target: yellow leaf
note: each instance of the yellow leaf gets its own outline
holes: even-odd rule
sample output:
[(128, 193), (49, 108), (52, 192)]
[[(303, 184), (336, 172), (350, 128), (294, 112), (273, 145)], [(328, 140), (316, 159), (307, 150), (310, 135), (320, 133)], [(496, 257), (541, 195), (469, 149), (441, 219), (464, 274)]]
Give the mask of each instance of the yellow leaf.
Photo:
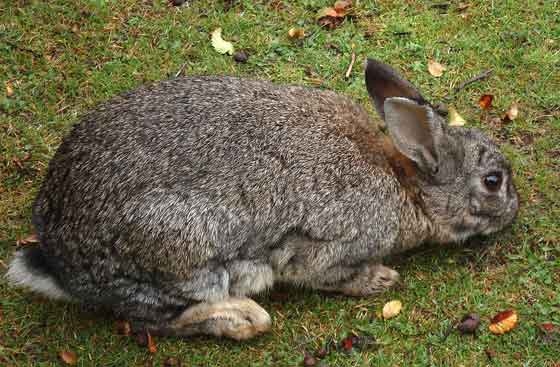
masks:
[(11, 82), (6, 82), (5, 86), (6, 90), (6, 96), (9, 97), (13, 96), (14, 92)]
[(491, 321), (491, 323), (489, 326), (489, 330), (493, 333), (498, 335), (503, 334), (510, 331), (516, 326), (518, 319), (517, 313), (513, 310), (507, 310), (497, 314)]
[(466, 124), (466, 120), (461, 116), (453, 106), (450, 106), (448, 110), (449, 118), (449, 126), (463, 126)]
[(429, 60), (428, 63), (428, 70), (431, 75), (437, 77), (439, 77), (443, 75), (443, 71), (447, 69), (446, 68), (445, 66), (433, 60)]
[(504, 120), (508, 121), (512, 121), (517, 118), (519, 112), (518, 108), (518, 104), (515, 102), (513, 102), (508, 110), (505, 115)]
[(212, 32), (211, 39), (212, 46), (213, 46), (215, 50), (221, 54), (226, 54), (232, 55), (234, 51), (234, 47), (232, 43), (224, 40), (223, 39), (221, 35), (222, 29), (218, 28)]
[(401, 301), (395, 300), (394, 300), (385, 304), (383, 308), (382, 314), (384, 319), (389, 319), (394, 317), (398, 315), (402, 309), (402, 305)]
[(288, 32), (288, 36), (292, 39), (301, 39), (305, 37), (305, 30), (302, 28), (291, 28)]

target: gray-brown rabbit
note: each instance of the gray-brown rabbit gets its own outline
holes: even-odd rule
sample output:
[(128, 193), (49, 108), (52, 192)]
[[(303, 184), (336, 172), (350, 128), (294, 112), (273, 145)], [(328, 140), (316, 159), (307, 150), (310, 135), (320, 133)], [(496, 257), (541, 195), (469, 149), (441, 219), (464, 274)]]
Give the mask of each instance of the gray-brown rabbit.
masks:
[(413, 86), (385, 64), (368, 59), (365, 73), (367, 89), (379, 114), (385, 121), (389, 135), (380, 132), (362, 107), (333, 92), (226, 77), (191, 77), (168, 80), (115, 98), (86, 115), (65, 139), (50, 163), (48, 173), (34, 205), (33, 220), (41, 242), (39, 247), (18, 250), (6, 275), (11, 282), (55, 298), (110, 307), (116, 314), (153, 333), (186, 336), (199, 333), (245, 339), (270, 329), (271, 319), (265, 310), (246, 296), (271, 288), (275, 282), (284, 282), (364, 297), (392, 286), (399, 273), (380, 264), (383, 258), (429, 241), (440, 243), (462, 241), (472, 235), (494, 233), (512, 222), (519, 206), (509, 164), (494, 143), (477, 129), (449, 128)]

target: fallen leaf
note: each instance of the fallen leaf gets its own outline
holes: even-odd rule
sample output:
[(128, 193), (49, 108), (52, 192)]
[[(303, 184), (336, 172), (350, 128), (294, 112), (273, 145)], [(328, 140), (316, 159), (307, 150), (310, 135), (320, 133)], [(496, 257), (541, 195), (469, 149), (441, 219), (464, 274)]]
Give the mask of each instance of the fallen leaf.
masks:
[(217, 29), (213, 31), (211, 37), (211, 41), (212, 45), (217, 52), (221, 54), (226, 54), (232, 55), (234, 52), (234, 47), (232, 43), (224, 40), (223, 39), (221, 34), (222, 30), (221, 28), (217, 28)]
[(479, 315), (475, 314), (467, 314), (462, 318), (460, 322), (457, 326), (457, 329), (463, 334), (474, 334), (476, 331), (480, 323), (480, 319)]
[(446, 68), (445, 66), (433, 60), (429, 60), (428, 63), (428, 70), (431, 75), (435, 77), (440, 77), (443, 75), (443, 71), (447, 69)]
[(352, 5), (352, 1), (348, 0), (343, 1), (337, 1), (333, 7), (328, 7), (320, 9), (317, 14), (317, 20), (320, 25), (328, 28), (332, 30), (340, 25), (344, 19), (344, 17), (348, 15), (348, 11)]
[(349, 352), (351, 352), (354, 344), (355, 339), (356, 341), (356, 336), (352, 335), (348, 336), (341, 341), (341, 345), (344, 351)]
[(131, 327), (129, 322), (124, 320), (120, 320), (116, 321), (116, 328), (117, 334), (126, 336), (130, 336), (131, 334)]
[(555, 329), (555, 325), (551, 323), (544, 323), (540, 325), (541, 329), (546, 332), (553, 332)]
[(460, 13), (460, 11), (463, 11), (469, 8), (472, 5), (469, 3), (459, 3), (458, 7), (457, 5), (457, 9)]
[(518, 105), (516, 102), (513, 102), (510, 106), (508, 110), (507, 110), (503, 119), (506, 122), (515, 120), (517, 117), (519, 112)]
[(493, 317), (489, 326), (489, 330), (493, 333), (498, 335), (503, 334), (510, 331), (516, 326), (518, 319), (517, 313), (513, 310), (507, 310), (497, 314)]
[(466, 124), (466, 120), (461, 116), (453, 106), (449, 106), (448, 110), (449, 122), (449, 126), (463, 126)]
[(157, 351), (157, 347), (150, 333), (146, 330), (145, 330), (136, 334), (136, 340), (138, 344), (139, 345), (143, 347), (147, 347), (149, 352), (151, 353), (155, 353)]
[(328, 17), (341, 17), (341, 15), (332, 7), (327, 7), (319, 10), (317, 14), (317, 19), (320, 20), (321, 18)]
[(8, 81), (8, 82), (5, 83), (6, 95), (8, 97), (9, 97), (13, 96), (14, 92), (13, 88), (12, 83)]
[(349, 9), (352, 5), (352, 1), (350, 0), (339, 0), (341, 1), (336, 1), (334, 5), (334, 9), (340, 14), (344, 12)]
[(150, 333), (146, 331), (147, 337), (148, 347), (148, 351), (153, 354), (157, 352), (157, 348), (155, 343)]
[(63, 351), (61, 352), (60, 352), (59, 356), (64, 363), (68, 365), (76, 365), (77, 363), (78, 358), (76, 354), (74, 352), (70, 351)]
[(394, 317), (398, 315), (402, 309), (402, 305), (401, 301), (395, 300), (394, 300), (385, 304), (383, 308), (382, 313), (384, 319), (389, 319)]
[(487, 110), (491, 107), (493, 99), (493, 95), (485, 94), (480, 97), (479, 104), (482, 109)]
[(302, 28), (291, 28), (290, 30), (289, 28), (288, 34), (289, 38), (294, 39), (303, 39), (305, 36), (305, 30)]
[(23, 239), (17, 240), (16, 243), (17, 246), (23, 246), (35, 243), (39, 243), (39, 238), (37, 234), (33, 234)]

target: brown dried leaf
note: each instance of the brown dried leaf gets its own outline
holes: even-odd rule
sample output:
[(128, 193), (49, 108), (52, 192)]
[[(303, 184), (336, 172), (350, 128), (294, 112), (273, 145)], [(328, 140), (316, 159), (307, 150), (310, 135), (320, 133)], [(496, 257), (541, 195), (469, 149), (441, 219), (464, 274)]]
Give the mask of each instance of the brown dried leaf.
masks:
[(347, 14), (353, 2), (349, 0), (343, 1), (337, 1), (333, 7), (328, 7), (320, 9), (317, 14), (317, 20), (320, 25), (328, 28), (332, 30), (340, 25), (344, 19)]
[(499, 335), (503, 334), (510, 331), (516, 326), (518, 319), (517, 313), (513, 310), (507, 310), (497, 314), (493, 317), (489, 326), (489, 330), (493, 333)]
[(429, 60), (428, 63), (428, 70), (431, 75), (435, 77), (440, 77), (443, 75), (443, 71), (447, 69), (446, 68), (445, 66), (433, 60)]
[(319, 20), (322, 18), (327, 17), (331, 17), (335, 18), (337, 17), (341, 17), (339, 14), (334, 8), (330, 7), (326, 7), (319, 10), (317, 14), (317, 19)]
[(402, 309), (402, 305), (401, 301), (395, 300), (388, 302), (384, 305), (382, 312), (382, 313), (384, 319), (389, 319), (394, 317), (398, 315)]
[(36, 243), (39, 243), (39, 239), (37, 234), (32, 234), (25, 238), (16, 241), (17, 246), (23, 246)]
[(449, 106), (448, 110), (449, 126), (463, 126), (466, 124), (466, 120), (461, 116), (453, 106)]
[(510, 106), (508, 110), (506, 112), (503, 119), (506, 122), (512, 121), (516, 119), (518, 115), (519, 111), (518, 104), (515, 102), (513, 102)]
[(77, 354), (71, 351), (63, 351), (61, 352), (60, 352), (59, 356), (64, 363), (68, 365), (76, 365), (78, 360)]
[(147, 336), (147, 340), (148, 350), (152, 354), (157, 352), (157, 347), (155, 343), (153, 338), (150, 333), (146, 331)]
[(289, 38), (294, 39), (303, 39), (305, 36), (305, 30), (302, 28), (291, 28), (288, 32), (288, 34)]
[(492, 106), (493, 97), (494, 96), (489, 94), (485, 94), (480, 97), (479, 104), (482, 109), (487, 110)]
[(350, 0), (341, 0), (335, 2), (334, 7), (335, 11), (340, 14), (348, 10), (352, 5), (352, 1)]
[(468, 3), (459, 3), (458, 7), (457, 5), (457, 10), (459, 11), (463, 11), (469, 8), (472, 4)]

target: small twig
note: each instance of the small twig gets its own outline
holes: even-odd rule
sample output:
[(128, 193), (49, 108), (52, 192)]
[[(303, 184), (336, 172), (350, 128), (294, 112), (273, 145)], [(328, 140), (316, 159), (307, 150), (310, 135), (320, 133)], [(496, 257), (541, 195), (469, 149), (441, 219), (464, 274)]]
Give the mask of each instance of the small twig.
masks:
[(478, 75), (462, 83), (457, 87), (453, 90), (453, 94), (456, 94), (470, 84), (487, 78), (492, 74), (493, 70), (489, 69)]
[(352, 72), (353, 66), (355, 62), (356, 58), (356, 55), (355, 51), (352, 51), (351, 61), (345, 74), (345, 78), (348, 79), (350, 76)]
[(175, 78), (179, 77), (184, 71), (187, 65), (187, 63), (184, 63), (179, 70), (175, 75)]

